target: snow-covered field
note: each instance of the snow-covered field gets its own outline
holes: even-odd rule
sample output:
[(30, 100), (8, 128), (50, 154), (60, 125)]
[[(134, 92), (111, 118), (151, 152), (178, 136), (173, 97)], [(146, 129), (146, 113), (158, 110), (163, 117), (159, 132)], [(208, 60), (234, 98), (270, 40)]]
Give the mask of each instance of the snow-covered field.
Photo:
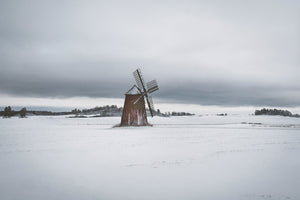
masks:
[(162, 118), (158, 117), (150, 119), (154, 127), (112, 128), (112, 126), (120, 122), (120, 118), (116, 117), (108, 118), (97, 118), (73, 119), (62, 117), (39, 117), (0, 119), (0, 200), (34, 200), (55, 199), (68, 200), (99, 199), (108, 200), (112, 199), (131, 200), (169, 200), (215, 199), (226, 200), (273, 200), (300, 199), (300, 119), (275, 116), (234, 115), (225, 117), (219, 116), (203, 116)]

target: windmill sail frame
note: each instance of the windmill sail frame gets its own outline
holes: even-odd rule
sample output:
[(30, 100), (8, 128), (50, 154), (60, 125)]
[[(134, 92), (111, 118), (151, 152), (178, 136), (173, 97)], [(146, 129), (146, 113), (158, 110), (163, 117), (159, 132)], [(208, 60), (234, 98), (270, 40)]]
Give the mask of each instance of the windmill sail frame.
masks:
[[(154, 114), (153, 116), (154, 111), (154, 107), (153, 103), (152, 98), (149, 94), (154, 92), (155, 91), (159, 89), (157, 84), (156, 80), (149, 81), (146, 85), (144, 80), (140, 69), (139, 68), (133, 72), (134, 77), (137, 84), (137, 88), (138, 86), (142, 92), (141, 97), (136, 100), (135, 103), (137, 103), (141, 98), (145, 97), (146, 99), (147, 104), (151, 115), (153, 118)], [(147, 90), (146, 88), (147, 86)]]

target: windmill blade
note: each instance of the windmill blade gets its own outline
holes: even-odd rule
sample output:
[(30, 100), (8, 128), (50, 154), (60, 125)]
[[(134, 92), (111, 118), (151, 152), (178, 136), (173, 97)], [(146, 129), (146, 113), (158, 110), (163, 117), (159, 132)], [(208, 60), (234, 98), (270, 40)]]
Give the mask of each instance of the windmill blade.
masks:
[(141, 95), (134, 103), (137, 108), (145, 108), (145, 102), (141, 100), (144, 98), (144, 95)]
[(151, 114), (152, 118), (153, 116), (153, 112), (155, 111), (154, 108), (153, 101), (151, 96), (146, 96), (147, 101), (149, 110)]
[[(138, 69), (133, 72), (133, 73), (135, 80), (137, 84), (137, 86), (141, 91), (141, 96), (137, 99), (135, 100), (134, 104), (138, 104), (139, 103), (141, 98), (146, 97), (146, 99), (150, 113), (153, 118), (154, 108), (153, 102), (151, 96), (147, 95), (159, 89), (157, 84), (156, 80), (151, 81), (148, 83), (146, 85), (142, 76), (141, 71), (142, 70)], [(147, 91), (146, 89), (147, 86)]]
[(144, 92), (146, 92), (144, 79), (143, 79), (140, 69), (138, 69), (134, 71), (133, 74), (138, 87)]
[(141, 94), (139, 98), (137, 98), (134, 102), (134, 104), (138, 104), (136, 103), (140, 102), (140, 100), (145, 96), (145, 92), (144, 94)]
[(138, 75), (136, 71), (133, 73), (136, 83), (137, 83), (137, 87), (141, 90), (143, 90), (143, 86)]
[(157, 81), (155, 80), (153, 80), (147, 83), (147, 88), (149, 88), (155, 85), (157, 85)]
[(158, 90), (159, 88), (158, 89), (158, 85), (156, 81), (157, 80), (153, 80), (147, 83), (147, 92), (149, 93), (153, 93), (153, 92)]

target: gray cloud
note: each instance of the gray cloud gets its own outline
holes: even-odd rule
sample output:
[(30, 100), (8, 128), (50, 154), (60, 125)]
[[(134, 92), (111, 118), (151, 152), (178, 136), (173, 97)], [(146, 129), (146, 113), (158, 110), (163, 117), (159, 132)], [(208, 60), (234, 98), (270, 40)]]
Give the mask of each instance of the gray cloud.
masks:
[(165, 101), (172, 101), (210, 105), (259, 105), (282, 106), (300, 106), (300, 66), (300, 26), (299, 1), (180, 1), (32, 1), (0, 1), (0, 68), (0, 93), (22, 96), (61, 97), (83, 96), (96, 97), (122, 97), (123, 93), (134, 83), (131, 73), (137, 67), (141, 67), (146, 80), (157, 79), (161, 89), (156, 96)]

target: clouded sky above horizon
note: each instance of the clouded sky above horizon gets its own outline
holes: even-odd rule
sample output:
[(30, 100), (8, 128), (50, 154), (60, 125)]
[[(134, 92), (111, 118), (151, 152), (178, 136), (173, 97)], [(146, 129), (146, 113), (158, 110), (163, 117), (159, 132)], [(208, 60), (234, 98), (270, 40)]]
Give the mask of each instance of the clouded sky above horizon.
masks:
[(132, 73), (139, 66), (146, 80), (157, 79), (160, 89), (154, 96), (165, 102), (175, 102), (208, 105), (241, 106), (247, 105), (262, 106), (300, 106), (300, 2), (291, 0), (212, 1), (52, 1), (29, 1), (0, 0), (0, 95), (8, 95), (15, 97), (69, 98), (73, 97), (108, 98), (123, 98), (123, 94), (134, 84)]

